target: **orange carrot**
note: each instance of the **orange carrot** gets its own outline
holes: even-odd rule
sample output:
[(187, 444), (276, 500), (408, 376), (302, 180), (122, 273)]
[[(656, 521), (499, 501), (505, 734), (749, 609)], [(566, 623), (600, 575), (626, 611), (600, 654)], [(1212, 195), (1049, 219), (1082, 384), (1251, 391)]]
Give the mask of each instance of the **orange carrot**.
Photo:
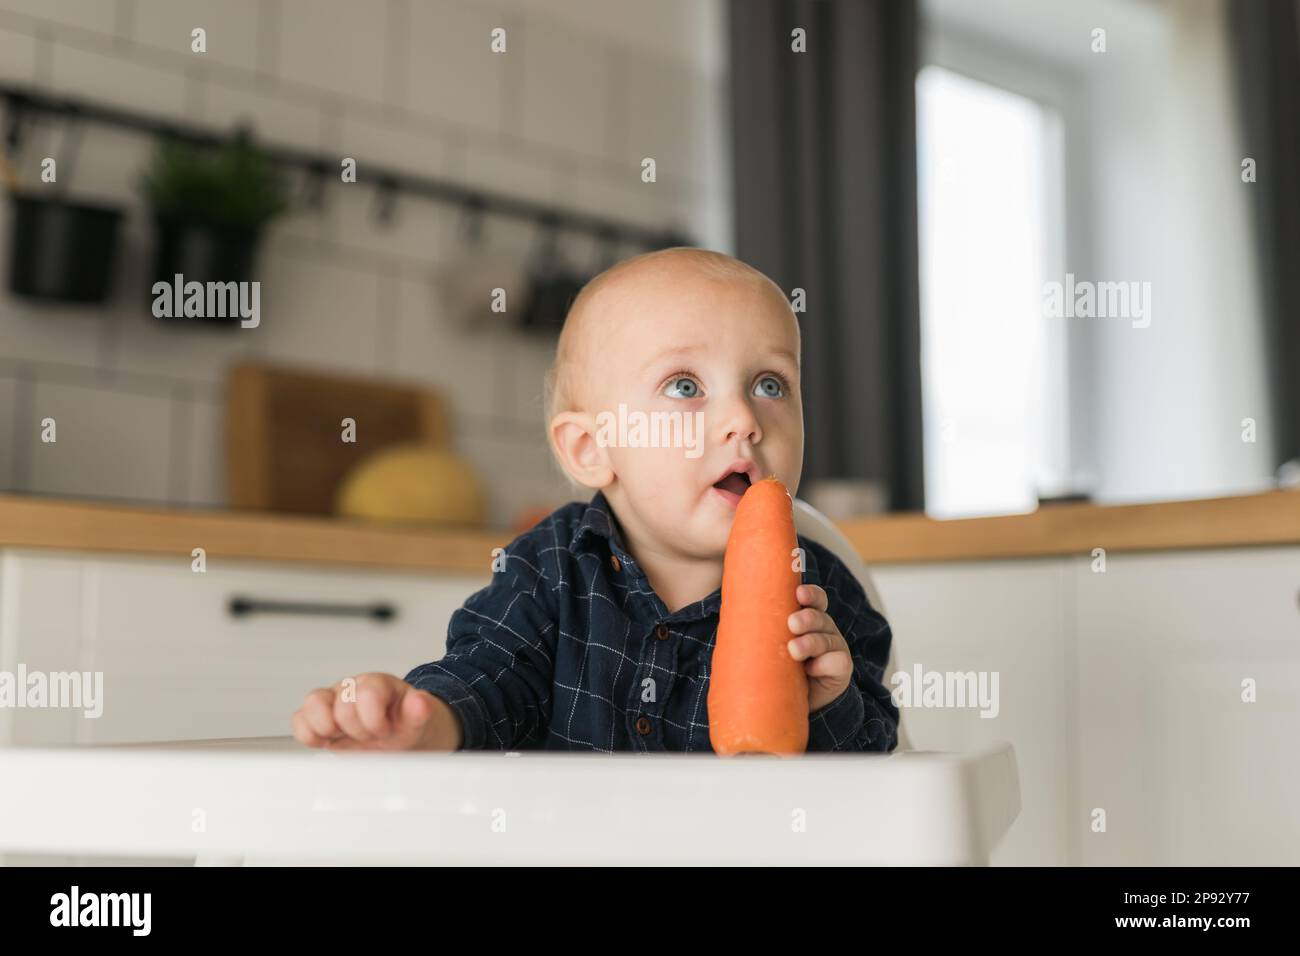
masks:
[(789, 755), (804, 753), (808, 740), (808, 682), (803, 662), (792, 659), (786, 644), (793, 638), (788, 622), (789, 615), (800, 608), (795, 594), (802, 575), (795, 568), (796, 535), (790, 494), (778, 478), (772, 476), (754, 483), (741, 497), (725, 551), (720, 618), (713, 654), (707, 704), (711, 744), (717, 754), (762, 753)]

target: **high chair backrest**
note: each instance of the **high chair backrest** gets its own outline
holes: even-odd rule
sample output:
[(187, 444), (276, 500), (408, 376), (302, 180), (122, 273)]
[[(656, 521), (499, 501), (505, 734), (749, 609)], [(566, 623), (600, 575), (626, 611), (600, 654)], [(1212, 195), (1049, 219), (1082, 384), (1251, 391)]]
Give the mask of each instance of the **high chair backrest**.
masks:
[[(855, 548), (830, 519), (802, 499), (794, 498), (794, 515), (797, 532), (825, 547), (839, 558), (860, 583), (872, 606), (888, 620), (888, 614), (870, 576), (870, 572)], [(888, 682), (896, 670), (897, 633), (893, 632), (889, 655), (883, 676), (886, 689), (893, 688)], [(908, 750), (912, 749), (905, 732), (902, 711), (900, 707), (897, 750)]]

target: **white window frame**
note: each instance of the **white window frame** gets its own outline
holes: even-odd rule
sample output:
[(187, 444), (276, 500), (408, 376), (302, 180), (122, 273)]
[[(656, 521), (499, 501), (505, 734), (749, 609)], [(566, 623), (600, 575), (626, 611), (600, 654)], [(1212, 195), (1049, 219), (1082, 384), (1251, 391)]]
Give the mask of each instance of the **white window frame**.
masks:
[[(1086, 163), (1071, 163), (1070, 155), (1085, 155), (1089, 124), (1084, 81), (1069, 65), (1036, 59), (1023, 50), (929, 18), (922, 33), (918, 72), (931, 64), (1038, 102), (1056, 111), (1064, 127), (1058, 143), (1064, 154), (1050, 167), (1062, 170), (1063, 182), (1046, 184), (1045, 209), (1058, 211), (1065, 223), (1064, 236), (1048, 245), (1046, 273), (1063, 281), (1067, 269), (1078, 275), (1089, 274), (1085, 254), (1090, 247), (1091, 223), (1088, 216)], [(1060, 494), (1091, 485), (1094, 455), (1089, 397), (1093, 348), (1088, 328), (1051, 323), (1047, 332), (1049, 435), (1056, 436), (1046, 456), (1063, 483)]]

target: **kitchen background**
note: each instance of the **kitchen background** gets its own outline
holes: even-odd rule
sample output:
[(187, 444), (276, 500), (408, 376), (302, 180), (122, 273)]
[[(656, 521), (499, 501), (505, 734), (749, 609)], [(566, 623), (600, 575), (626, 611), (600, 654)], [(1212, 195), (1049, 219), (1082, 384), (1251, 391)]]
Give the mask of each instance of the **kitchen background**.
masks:
[[(490, 555), (535, 514), (573, 496), (546, 449), (540, 400), (555, 331), (520, 295), (551, 249), (536, 221), (466, 210), (366, 179), (377, 168), (641, 231), (614, 246), (597, 230), (561, 229), (546, 297), (553, 320), (581, 274), (648, 245), (683, 241), (740, 255), (790, 290), (804, 287), (805, 497), (836, 521), (882, 597), (900, 671), (1001, 676), (998, 719), (961, 707), (907, 707), (903, 720), (915, 748), (969, 754), (1003, 741), (1014, 745), (1022, 808), (993, 862), (1015, 864), (1294, 864), (1300, 856), (1300, 725), (1300, 494), (1299, 302), (1300, 34), (1295, 0), (924, 0), (920, 2), (469, 0), (0, 0), (0, 147), (19, 191), (121, 207), (121, 244), (109, 265), (87, 229), (14, 230), (21, 203), (0, 202), (0, 670), (102, 673), (108, 704), (95, 720), (67, 708), (0, 708), (0, 748), (286, 736), (305, 691), (371, 669), (399, 674), (441, 655), (450, 614), (490, 579)], [(292, 206), (266, 227), (254, 275), (263, 284), (258, 328), (215, 328), (152, 316), (149, 289), (159, 237), (136, 182), (155, 157), (150, 135), (40, 107), (14, 111), (16, 91), (49, 105), (88, 104), (225, 135), (250, 122), (261, 145), (326, 163), (324, 181), (289, 168)], [(1044, 315), (1045, 282), (1150, 285), (1119, 317)], [(347, 476), (349, 515), (394, 510), (460, 527), (405, 527), (249, 513), (331, 511)], [(78, 305), (14, 293), (14, 286), (87, 282), (103, 264), (112, 283), (105, 302)], [(367, 453), (423, 438), (437, 446), (384, 472), (357, 465)], [(357, 444), (340, 442), (340, 419), (359, 407)], [(357, 158), (358, 183), (334, 182), (342, 156)], [(806, 30), (808, 56), (789, 56), (792, 23)], [(485, 308), (495, 286), (510, 294), (505, 315)], [(58, 184), (39, 183), (43, 158), (58, 160)], [(489, 52), (495, 27), (506, 29), (508, 53)], [(644, 157), (656, 158), (656, 182), (641, 181)], [(196, 26), (206, 29), (206, 53), (189, 48)]]
[[(95, 103), (225, 136), (250, 123), (259, 142), (329, 159), (355, 157), (359, 182), (340, 186), (287, 168), (290, 208), (267, 225), (254, 273), (264, 288), (260, 328), (235, 331), (156, 321), (145, 306), (157, 237), (137, 184), (155, 146), (141, 131), (28, 110), (10, 147), (13, 176), (38, 195), (117, 205), (125, 215), (105, 301), (84, 306), (0, 291), (0, 491), (191, 507), (272, 507), (231, 488), (224, 433), (231, 366), (251, 360), (439, 390), (457, 483), (474, 486), (479, 504), (457, 514), (504, 530), (575, 495), (552, 463), (541, 426), (542, 377), (553, 350), (554, 330), (522, 327), (526, 269), (540, 262), (546, 242), (535, 221), (488, 214), (476, 235), (463, 208), (401, 190), (387, 195), (366, 175), (377, 167), (623, 223), (746, 257), (784, 285), (814, 292), (805, 324), (809, 450), (804, 494), (834, 516), (923, 508), (934, 517), (1031, 512), (1041, 499), (1074, 495), (1109, 503), (1193, 498), (1270, 489), (1298, 448), (1287, 357), (1296, 346), (1285, 312), (1285, 225), (1269, 225), (1271, 110), (1287, 108), (1253, 93), (1250, 32), (1224, 0), (1055, 2), (926, 0), (915, 23), (840, 24), (826, 35), (863, 36), (867, 73), (812, 82), (846, 82), (833, 116), (781, 105), (776, 89), (806, 89), (807, 75), (765, 76), (755, 45), (773, 6), (750, 7), (733, 29), (722, 1), (607, 4), (566, 0), (391, 0), (362, 4), (330, 0), (0, 0), (0, 84)], [(1139, 329), (1122, 319), (1043, 317), (1042, 283), (1085, 281), (1149, 283), (1152, 325)], [(554, 248), (575, 277), (648, 246), (563, 229)], [(14, 204), (0, 204), (0, 265), (33, 241), (13, 228)], [(877, 210), (869, 216), (798, 218), (826, 201)], [(501, 285), (513, 296), (506, 317), (485, 310), (486, 290)], [(830, 5), (793, 4), (782, 16), (815, 25)], [(488, 35), (499, 25), (509, 39), (507, 55), (487, 53)], [(43, 157), (59, 161), (58, 186), (37, 182)], [(1265, 160), (1263, 179), (1246, 184), (1241, 162)], [(190, 51), (193, 26), (205, 27), (207, 52)], [(657, 182), (641, 182), (643, 157), (657, 159)], [(58, 422), (58, 442), (42, 441), (45, 418)], [(838, 165), (837, 194), (819, 190)], [(853, 309), (817, 308), (838, 298)]]
[[(3, 491), (192, 507), (277, 507), (231, 490), (225, 430), (230, 366), (248, 359), (440, 390), (455, 481), (476, 486), (477, 505), (445, 515), (508, 529), (573, 495), (551, 461), (541, 426), (542, 377), (554, 346), (553, 330), (521, 328), (525, 269), (541, 260), (546, 237), (533, 221), (488, 215), (477, 234), (463, 208), (402, 191), (386, 195), (367, 174), (376, 167), (604, 218), (743, 256), (782, 282), (858, 303), (851, 312), (810, 311), (805, 324), (810, 455), (805, 494), (836, 516), (923, 508), (938, 517), (1032, 511), (1042, 497), (1081, 496), (1105, 503), (1201, 497), (1272, 488), (1295, 443), (1294, 395), (1285, 389), (1287, 338), (1269, 345), (1283, 268), (1259, 269), (1256, 223), (1274, 181), (1246, 184), (1238, 168), (1272, 120), (1245, 127), (1243, 29), (1221, 0), (1162, 3), (1108, 0), (1086, 5), (926, 0), (914, 27), (879, 22), (869, 28), (889, 41), (861, 61), (888, 60), (888, 46), (915, 42), (916, 92), (851, 86), (824, 129), (785, 125), (761, 70), (743, 56), (763, 19), (755, 15), (731, 32), (721, 0), (609, 5), (568, 0), (433, 1), (237, 0), (0, 0), (0, 83), (74, 101), (85, 100), (227, 136), (247, 124), (263, 144), (359, 162), (359, 181), (343, 186), (286, 168), (291, 207), (267, 226), (254, 274), (263, 283), (263, 324), (255, 330), (208, 329), (156, 321), (145, 307), (156, 236), (137, 184), (156, 144), (140, 131), (31, 110), (18, 123), (11, 164), (21, 185), (125, 212), (106, 300), (89, 306), (32, 299), (0, 288), (0, 484)], [(803, 233), (807, 260), (776, 249), (816, 194), (818, 173), (835, 148), (855, 149), (855, 113), (914, 106), (918, 124), (867, 126), (870, 145), (841, 159), (864, 170), (832, 200), (878, 207), (877, 252), (863, 233)], [(1149, 282), (1153, 328), (1131, 329), (1125, 321), (1042, 316), (1041, 281)], [(563, 229), (554, 248), (578, 279), (646, 246)], [(13, 203), (2, 204), (0, 264), (32, 241), (12, 229)], [(514, 295), (506, 317), (481, 307), (495, 285)], [(892, 147), (907, 165), (917, 142), (917, 175), (875, 162)], [(35, 182), (45, 156), (60, 161), (59, 184)], [(494, 27), (507, 31), (507, 55), (484, 52)], [(789, 15), (814, 24), (822, 5), (793, 5)], [(916, 190), (920, 217), (890, 212)], [(34, 422), (57, 420), (60, 441), (48, 442)], [(190, 51), (194, 26), (207, 30), (207, 52)], [(640, 162), (655, 156), (656, 182), (642, 182)], [(782, 191), (786, 212), (770, 212), (772, 190)], [(906, 252), (909, 232), (918, 232), (918, 259)], [(1097, 22), (1110, 33), (1097, 49)]]
[[(32, 184), (42, 156), (59, 160), (60, 184), (75, 199), (123, 205), (127, 211), (111, 298), (99, 306), (53, 304), (0, 294), (0, 490), (185, 506), (223, 506), (228, 502), (222, 453), (225, 380), (230, 364), (251, 358), (435, 387), (451, 405), (454, 446), (486, 486), (487, 521), (504, 528), (525, 508), (570, 500), (546, 448), (541, 407), (542, 377), (554, 349), (554, 334), (522, 334), (511, 323), (467, 320), (455, 311), (442, 279), (474, 256), (466, 219), (456, 207), (398, 194), (390, 225), (379, 221), (366, 162), (650, 227), (678, 228), (703, 246), (731, 245), (719, 3), (626, 4), (617, 16), (598, 16), (599, 3), (337, 2), (322, 0), (203, 2), (87, 0), (57, 3), (0, 1), (0, 80), (226, 131), (248, 120), (261, 141), (358, 159), (360, 183), (326, 186), (321, 210), (297, 207), (268, 227), (257, 277), (263, 283), (262, 324), (257, 330), (164, 327), (147, 308), (153, 232), (135, 181), (150, 159), (152, 140), (133, 131), (85, 122), (72, 169), (62, 118), (44, 116), (24, 135), (17, 167)], [(525, 265), (539, 254), (539, 230), (529, 223), (488, 216), (481, 236), (489, 254)], [(558, 250), (577, 269), (592, 269), (609, 249), (590, 236), (562, 234)], [(0, 208), (0, 261), (10, 260), (12, 208)], [(508, 56), (484, 55), (492, 28), (507, 29)], [(641, 184), (639, 162), (650, 151), (660, 160), (658, 182)], [(49, 416), (57, 421), (57, 443), (45, 443), (31, 425)], [(200, 24), (208, 31), (208, 53), (190, 53), (190, 30)], [(291, 180), (298, 201), (310, 186), (301, 174)], [(482, 299), (498, 280), (474, 288)]]

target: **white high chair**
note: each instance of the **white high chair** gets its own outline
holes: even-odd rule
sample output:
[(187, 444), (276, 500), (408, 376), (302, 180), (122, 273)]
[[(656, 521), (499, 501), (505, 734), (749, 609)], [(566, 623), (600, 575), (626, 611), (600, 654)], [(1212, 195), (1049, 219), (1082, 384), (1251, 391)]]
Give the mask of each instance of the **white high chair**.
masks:
[[(794, 498), (794, 516), (797, 533), (806, 537), (825, 547), (841, 560), (863, 588), (872, 606), (888, 621), (888, 615), (872, 580), (867, 566), (851, 543), (832, 521), (805, 501)], [(883, 677), (886, 688), (890, 677), (896, 670), (896, 655), (897, 633), (894, 633)], [(905, 733), (902, 708), (900, 708), (896, 751), (904, 751), (913, 749)]]

